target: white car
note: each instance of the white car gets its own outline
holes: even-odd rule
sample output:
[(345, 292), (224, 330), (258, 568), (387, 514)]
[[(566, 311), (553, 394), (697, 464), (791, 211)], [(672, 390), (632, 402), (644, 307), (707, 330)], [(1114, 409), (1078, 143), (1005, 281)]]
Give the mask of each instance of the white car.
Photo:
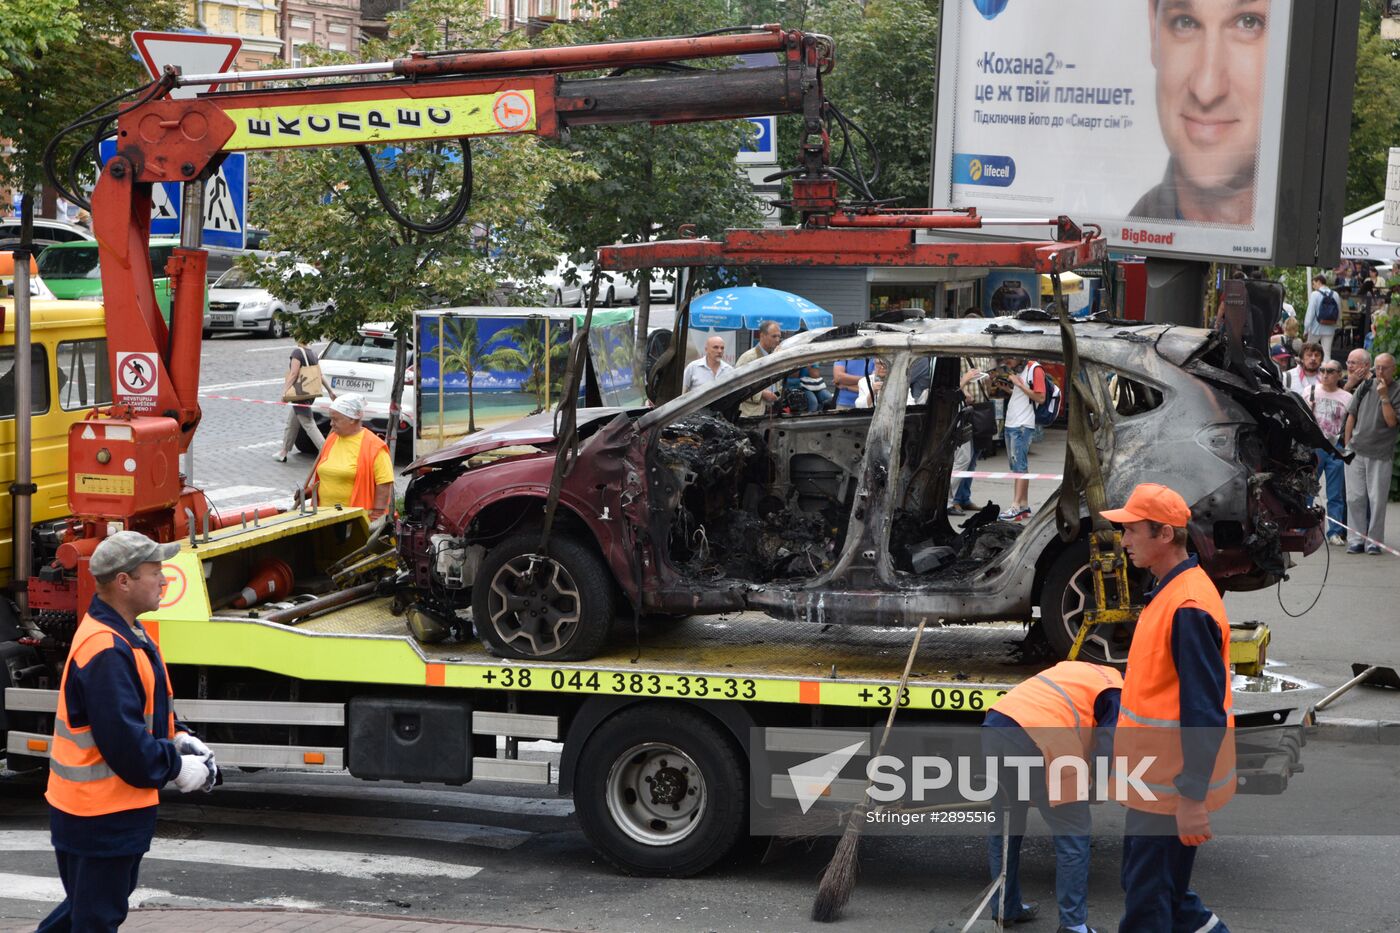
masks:
[[(303, 314), (303, 309), (295, 302), (278, 298), (266, 289), (255, 285), (241, 268), (234, 266), (220, 276), (209, 290), (207, 306), (203, 323), (203, 333), (206, 338), (216, 332), (253, 332), (276, 338), (284, 337), (288, 330), (285, 315)], [(305, 263), (297, 263), (294, 274), (320, 275), (315, 268)], [(305, 313), (318, 313), (328, 306), (322, 303), (305, 308)]]
[[(551, 271), (542, 276), (541, 280), (549, 290), (546, 304), (558, 307), (582, 307), (585, 303), (593, 272), (592, 263), (575, 264), (562, 256)], [(597, 306), (610, 306), (622, 303), (637, 303), (637, 287), (620, 273), (604, 272), (600, 281)], [(576, 275), (566, 276), (568, 271), (576, 268)], [(568, 278), (575, 279), (571, 283)]]
[[(366, 410), (364, 424), (381, 437), (387, 437), (396, 338), (388, 324), (364, 325), (352, 341), (331, 341), (318, 351), (323, 380), (336, 395), (354, 393), (364, 399)], [(415, 409), (413, 347), (410, 342), (404, 388), (399, 416), (397, 450), (409, 457), (413, 448)], [(312, 404), (313, 417), (324, 434), (329, 428), (330, 397), (322, 396)], [(302, 431), (298, 433), (296, 448), (305, 453), (315, 453), (315, 447)]]

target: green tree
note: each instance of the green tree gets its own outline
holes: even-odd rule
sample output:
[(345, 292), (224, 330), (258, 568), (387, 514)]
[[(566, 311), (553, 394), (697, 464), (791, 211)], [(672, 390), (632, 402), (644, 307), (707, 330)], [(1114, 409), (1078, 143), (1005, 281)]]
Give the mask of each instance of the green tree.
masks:
[[(567, 147), (594, 170), (596, 178), (556, 187), (548, 200), (548, 211), (573, 257), (583, 257), (601, 244), (645, 242), (658, 236), (674, 236), (681, 224), (694, 224), (698, 235), (714, 236), (731, 227), (751, 226), (760, 222), (759, 204), (734, 160), (739, 149), (752, 135), (752, 124), (742, 120), (656, 126), (644, 124), (577, 128)], [(740, 22), (724, 0), (623, 0), (614, 9), (597, 2), (592, 20), (546, 30), (538, 41), (546, 45), (690, 34)], [(637, 344), (644, 347), (650, 312), (650, 270), (642, 270), (636, 279), (638, 285)], [(718, 67), (735, 63), (689, 63), (700, 67)]]
[(1400, 60), (1397, 56), (1397, 43), (1380, 38), (1378, 10), (1370, 9), (1361, 22), (1358, 46), (1358, 58), (1351, 126), (1347, 183), (1347, 212), (1359, 210), (1384, 198), (1389, 147), (1400, 145)]
[[(135, 29), (169, 30), (185, 25), (183, 0), (152, 0), (138, 4), (113, 0), (1, 0), (0, 5), (0, 139), (9, 140), (14, 151), (0, 160), (0, 187), (16, 188), (25, 195), (23, 212), (32, 217), (32, 199), (43, 181), (42, 158), (46, 146), (59, 130), (119, 90), (139, 87), (151, 79), (132, 57), (130, 34)], [(92, 183), (95, 169), (89, 161), (85, 182)], [(62, 167), (73, 152), (71, 148), (59, 153)]]
[[(303, 305), (331, 302), (334, 310), (316, 319), (294, 321), (298, 336), (309, 337), (322, 333), (343, 339), (367, 321), (389, 322), (401, 337), (393, 398), (401, 396), (405, 341), (415, 308), (492, 303), (504, 281), (525, 281), (550, 265), (562, 242), (542, 208), (554, 186), (591, 179), (593, 173), (574, 156), (533, 136), (478, 138), (471, 143), (472, 201), (462, 224), (440, 235), (427, 235), (399, 225), (383, 208), (360, 156), (353, 147), (298, 151), (256, 159), (251, 171), (261, 179), (250, 205), (252, 222), (269, 230), (268, 247), (294, 252), (318, 265), (320, 276), (292, 275), (295, 259), (286, 254), (253, 270), (261, 285)], [(388, 38), (364, 42), (359, 53), (366, 62), (401, 58), (412, 50), (492, 46), (500, 37), (483, 17), (480, 0), (420, 0), (389, 16)], [(414, 144), (371, 150), (389, 198), (403, 215), (422, 222), (439, 216), (461, 188), (464, 164), (456, 141), (446, 144)], [(307, 55), (317, 64), (344, 61), (346, 57), (308, 48)]]

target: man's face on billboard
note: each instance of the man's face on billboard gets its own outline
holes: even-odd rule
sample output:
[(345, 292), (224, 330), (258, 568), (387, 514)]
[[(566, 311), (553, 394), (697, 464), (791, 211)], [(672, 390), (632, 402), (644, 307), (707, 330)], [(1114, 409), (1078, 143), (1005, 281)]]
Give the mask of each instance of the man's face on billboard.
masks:
[(1271, 0), (1149, 0), (1152, 17), (1152, 61), (1157, 70), (1156, 99), (1164, 138), (1177, 164), (1177, 182), (1197, 192), (1236, 192), (1254, 186), (1267, 52), (1267, 24)]

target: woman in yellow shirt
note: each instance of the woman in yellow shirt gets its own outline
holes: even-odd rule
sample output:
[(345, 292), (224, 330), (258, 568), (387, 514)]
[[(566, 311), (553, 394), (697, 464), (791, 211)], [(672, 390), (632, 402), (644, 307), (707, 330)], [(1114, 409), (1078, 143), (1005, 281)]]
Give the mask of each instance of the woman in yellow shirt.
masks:
[(311, 488), (319, 491), (319, 503), (323, 506), (341, 505), (368, 509), (371, 519), (379, 519), (387, 514), (393, 493), (393, 474), (387, 446), (384, 441), (363, 427), (364, 403), (358, 395), (340, 395), (330, 406), (331, 433), (326, 440), (312, 474)]

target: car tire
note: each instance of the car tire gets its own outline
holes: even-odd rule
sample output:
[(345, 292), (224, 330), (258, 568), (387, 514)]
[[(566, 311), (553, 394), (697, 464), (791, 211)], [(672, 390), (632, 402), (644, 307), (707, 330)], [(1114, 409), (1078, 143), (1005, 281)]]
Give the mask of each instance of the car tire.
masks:
[(744, 837), (748, 824), (748, 775), (743, 753), (731, 736), (708, 716), (679, 703), (627, 707), (602, 723), (587, 740), (579, 754), (573, 792), (577, 818), (586, 837), (609, 862), (628, 874), (665, 877), (688, 877), (707, 870), (730, 854)]
[[(538, 582), (527, 579), (530, 557), (539, 545), (539, 532), (522, 532), (500, 543), (487, 554), (476, 575), (472, 596), (473, 621), (478, 636), (496, 656), (522, 659), (587, 660), (599, 653), (606, 641), (613, 617), (614, 585), (612, 575), (595, 549), (572, 537), (556, 533), (548, 544), (546, 565)], [(520, 619), (522, 609), (530, 618)]]
[(211, 338), (213, 334), (212, 330), (205, 327), (202, 331), (202, 339), (207, 340)]
[[(1084, 610), (1094, 605), (1094, 596), (1089, 564), (1089, 545), (1085, 537), (1073, 543), (1057, 556), (1047, 573), (1040, 597), (1042, 631), (1056, 658), (1067, 659), (1079, 629), (1079, 621)], [(1077, 659), (1116, 667), (1121, 670), (1126, 664), (1134, 624), (1107, 624), (1088, 636)], [(1141, 572), (1129, 567), (1130, 589), (1134, 602), (1141, 605), (1147, 580)]]
[(319, 453), (318, 449), (305, 430), (299, 427), (294, 443), (295, 448), (301, 453), (310, 455), (314, 455)]
[(265, 332), (265, 336), (274, 339), (280, 339), (286, 336), (287, 332), (287, 326), (279, 310), (274, 310), (269, 320), (268, 326)]
[(555, 289), (549, 301), (549, 306), (554, 307), (563, 307), (563, 295), (562, 290)]
[(610, 307), (614, 306), (616, 302), (615, 289), (610, 285), (606, 294), (605, 300), (601, 306)]

